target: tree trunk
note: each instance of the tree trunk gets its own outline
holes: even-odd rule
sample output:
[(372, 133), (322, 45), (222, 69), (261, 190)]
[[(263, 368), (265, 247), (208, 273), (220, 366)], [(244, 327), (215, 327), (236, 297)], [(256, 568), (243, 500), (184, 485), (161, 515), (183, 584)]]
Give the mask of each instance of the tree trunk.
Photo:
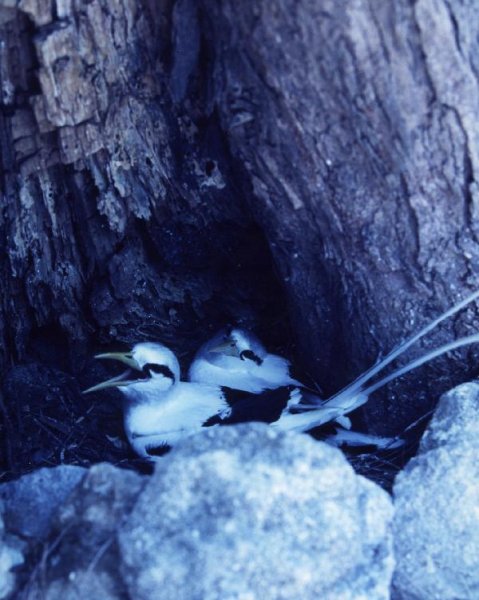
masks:
[[(171, 346), (186, 364), (199, 343), (227, 321), (256, 329), (268, 345), (294, 357), (328, 393), (340, 388), (406, 336), (477, 285), (478, 243), (476, 174), (479, 167), (477, 6), (437, 0), (379, 2), (352, 0), (277, 0), (269, 2), (109, 0), (2, 0), (0, 11), (0, 71), (3, 107), (1, 121), (3, 210), (0, 217), (2, 300), (0, 312), (1, 359), (3, 367), (29, 360), (80, 374), (94, 348), (155, 338)], [(444, 364), (392, 385), (394, 392), (370, 402), (364, 411), (371, 429), (397, 432), (434, 404), (433, 393), (455, 381), (454, 369)], [(453, 333), (466, 333), (474, 327), (474, 309), (469, 310)], [(452, 326), (431, 337), (439, 343), (452, 335)]]
[[(209, 38), (214, 49), (214, 95), (233, 153), (247, 169), (254, 193), (248, 196), (249, 205), (268, 238), (288, 298), (295, 331), (309, 368), (329, 391), (340, 387), (425, 322), (477, 285), (478, 248), (477, 235), (479, 140), (476, 118), (479, 100), (477, 81), (477, 7), (433, 1), (381, 3), (352, 1), (288, 1), (264, 3), (255, 12), (248, 4), (206, 2)], [(370, 402), (366, 411), (386, 423), (393, 411), (403, 426), (417, 414), (417, 376), (415, 386), (406, 386), (401, 404)], [(473, 309), (460, 331), (472, 329)], [(438, 341), (455, 335), (450, 326), (445, 336), (431, 336)]]

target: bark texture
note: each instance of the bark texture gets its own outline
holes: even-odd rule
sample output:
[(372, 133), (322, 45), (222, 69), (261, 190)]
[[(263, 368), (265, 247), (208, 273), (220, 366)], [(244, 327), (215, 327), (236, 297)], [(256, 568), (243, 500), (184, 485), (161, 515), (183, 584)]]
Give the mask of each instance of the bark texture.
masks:
[[(167, 74), (171, 51), (171, 2), (94, 2), (21, 2), (16, 9), (3, 8), (5, 57), (3, 89), (12, 91), (4, 100), (4, 208), (2, 226), (4, 253), (2, 264), (6, 292), (2, 298), (3, 358), (24, 357), (36, 336), (43, 342), (53, 333), (55, 343), (63, 339), (67, 347), (77, 353), (86, 340), (98, 344), (112, 340), (130, 343), (148, 335), (181, 345), (185, 338), (200, 340), (222, 321), (245, 315), (232, 304), (236, 293), (245, 305), (269, 305), (271, 295), (268, 286), (276, 285), (265, 240), (244, 207), (229, 160), (228, 151), (214, 117), (209, 118), (171, 103)], [(184, 69), (175, 62), (172, 71)]]
[[(297, 356), (313, 379), (332, 393), (411, 332), (477, 285), (479, 131), (475, 121), (479, 110), (477, 4), (439, 0), (380, 2), (357, 0), (277, 0), (265, 2), (141, 0), (2, 0), (0, 9), (1, 147), (3, 203), (0, 218), (0, 274), (3, 284), (0, 312), (1, 359), (3, 366), (30, 359), (78, 373), (89, 352), (101, 345), (159, 338), (187, 359), (201, 340), (229, 320), (253, 327), (273, 347), (291, 350), (292, 340), (298, 342)], [(414, 388), (403, 381), (391, 387), (397, 393), (369, 403), (364, 412), (376, 430), (397, 431), (434, 403), (425, 391), (432, 376), (436, 387), (446, 386), (455, 376), (451, 361), (414, 377)], [(437, 341), (474, 328), (476, 311), (471, 309), (444, 332), (432, 337)]]
[[(430, 318), (478, 283), (477, 194), (478, 151), (477, 8), (473, 3), (450, 3), (437, 0), (403, 1), (388, 3), (354, 1), (286, 1), (262, 4), (256, 9), (230, 1), (206, 2), (210, 36), (215, 49), (214, 96), (233, 152), (246, 167), (254, 189), (249, 205), (269, 237), (275, 261), (290, 299), (291, 313), (305, 358), (324, 385), (339, 386)], [(401, 422), (413, 408), (417, 395), (399, 409)], [(473, 326), (472, 309), (461, 332)]]

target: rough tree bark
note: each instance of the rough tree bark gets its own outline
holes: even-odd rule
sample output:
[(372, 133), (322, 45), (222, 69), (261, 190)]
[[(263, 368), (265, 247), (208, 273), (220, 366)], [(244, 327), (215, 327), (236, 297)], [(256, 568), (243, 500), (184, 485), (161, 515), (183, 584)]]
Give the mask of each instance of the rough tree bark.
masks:
[[(290, 299), (291, 313), (305, 358), (324, 385), (337, 388), (433, 315), (477, 284), (478, 134), (477, 39), (473, 33), (478, 10), (473, 4), (432, 1), (382, 3), (345, 0), (262, 3), (258, 10), (232, 2), (206, 2), (210, 37), (215, 48), (214, 95), (233, 152), (247, 168), (255, 194), (249, 197), (251, 209), (268, 235), (275, 261)], [(417, 390), (401, 382), (402, 402), (370, 403), (366, 410), (386, 421), (392, 414), (404, 424), (417, 410)], [(246, 118), (236, 127), (237, 105), (243, 102)], [(462, 332), (473, 326), (473, 309)]]
[[(479, 136), (475, 118), (479, 108), (477, 10), (473, 2), (450, 3), (446, 0), (401, 0), (393, 3), (356, 0), (284, 0), (249, 2), (114, 0), (3, 0), (0, 4), (0, 74), (2, 85), (1, 147), (3, 204), (0, 219), (0, 271), (3, 283), (0, 313), (1, 358), (3, 367), (27, 360), (39, 361), (78, 373), (93, 348), (115, 342), (130, 343), (143, 339), (162, 339), (187, 360), (200, 341), (226, 321), (239, 321), (258, 330), (271, 346), (291, 351), (291, 339), (297, 340), (296, 356), (311, 376), (330, 392), (344, 384), (406, 335), (477, 285)], [(411, 383), (392, 385), (399, 399), (387, 395), (366, 407), (366, 417), (375, 430), (397, 431), (433, 404), (433, 396), (411, 394)], [(453, 369), (445, 373), (443, 364), (412, 380), (425, 391), (432, 373), (436, 391), (454, 379)], [(451, 327), (433, 337), (437, 341), (475, 327), (472, 308)]]

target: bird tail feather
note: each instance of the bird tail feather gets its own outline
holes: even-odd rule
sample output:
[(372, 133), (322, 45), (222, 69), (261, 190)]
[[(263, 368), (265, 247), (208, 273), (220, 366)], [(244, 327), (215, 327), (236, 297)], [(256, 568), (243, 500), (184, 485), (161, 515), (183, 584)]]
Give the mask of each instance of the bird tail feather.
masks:
[[(452, 316), (479, 298), (479, 289), (456, 304), (429, 323), (418, 332), (400, 344), (381, 360), (361, 374), (358, 378), (327, 400), (318, 399), (317, 404), (330, 405), (330, 401), (341, 406), (345, 400), (357, 393), (363, 393), (370, 394), (395, 379), (444, 353), (459, 347), (477, 342), (476, 335), (464, 337), (436, 349), (398, 369), (369, 387), (365, 387), (369, 381), (414, 344), (448, 318)], [(315, 403), (311, 398), (310, 402)]]
[(431, 351), (419, 358), (398, 369), (374, 384), (358, 392), (350, 385), (329, 400), (324, 401), (321, 407), (299, 413), (285, 415), (273, 426), (282, 431), (297, 431), (304, 432), (333, 421), (339, 421), (347, 414), (363, 405), (368, 401), (369, 395), (384, 386), (391, 381), (424, 364), (446, 353), (464, 346), (479, 343), (479, 334), (472, 334), (441, 346)]
[[(363, 373), (346, 388), (351, 391), (363, 389), (364, 385), (378, 373), (384, 369), (388, 365), (402, 354), (414, 344), (434, 329), (441, 323), (461, 310), (479, 298), (479, 290), (477, 290), (453, 306), (443, 313), (438, 317), (430, 322), (418, 332), (401, 343), (376, 364), (371, 367)], [(343, 393), (340, 390), (339, 394)]]

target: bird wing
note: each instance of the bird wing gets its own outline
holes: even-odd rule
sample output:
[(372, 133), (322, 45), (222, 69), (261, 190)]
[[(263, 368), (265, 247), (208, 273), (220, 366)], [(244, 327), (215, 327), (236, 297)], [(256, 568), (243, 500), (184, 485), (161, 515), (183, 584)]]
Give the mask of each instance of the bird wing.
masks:
[(262, 374), (261, 368), (235, 357), (218, 354), (209, 359), (198, 358), (194, 360), (189, 370), (188, 377), (189, 381), (213, 385), (218, 385), (255, 394), (258, 394), (272, 387), (284, 386), (294, 382), (287, 376), (283, 375), (279, 380), (268, 381)]
[(240, 391), (227, 388), (222, 388), (225, 399), (231, 409), (215, 415), (206, 421), (204, 425), (209, 426), (217, 424), (236, 424), (246, 422), (258, 422), (271, 423), (278, 420), (291, 402), (297, 402), (297, 389), (292, 386), (284, 386), (284, 387), (266, 391), (260, 394), (251, 394)]

